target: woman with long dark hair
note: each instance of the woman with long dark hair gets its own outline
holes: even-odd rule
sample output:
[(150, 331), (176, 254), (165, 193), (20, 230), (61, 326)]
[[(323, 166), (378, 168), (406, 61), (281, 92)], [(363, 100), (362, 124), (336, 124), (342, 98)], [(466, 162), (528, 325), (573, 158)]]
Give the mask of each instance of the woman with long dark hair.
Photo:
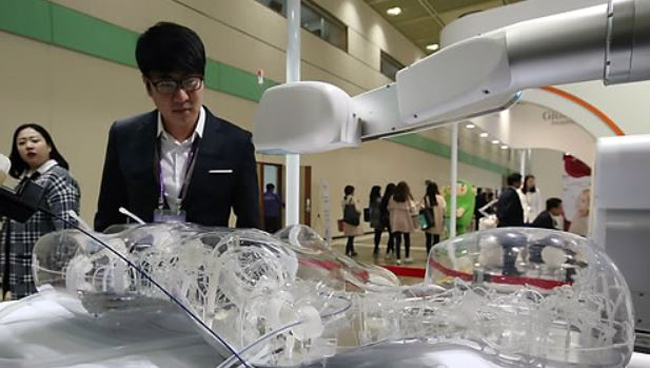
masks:
[(358, 256), (354, 249), (354, 237), (361, 234), (359, 206), (354, 196), (355, 187), (348, 185), (344, 187), (344, 197), (342, 203), (344, 226), (343, 232), (347, 238), (347, 242), (345, 250), (345, 254), (352, 257)]
[(522, 204), (524, 211), (524, 223), (532, 223), (540, 213), (544, 211), (545, 207), (540, 190), (535, 186), (535, 176), (530, 174), (525, 176), (521, 189), (521, 193), (523, 198)]
[(389, 236), (386, 253), (386, 258), (391, 257), (394, 251), (394, 238), (390, 222), (390, 217), (388, 209), (388, 204), (394, 193), (396, 186), (394, 183), (388, 183), (384, 191), (384, 194), (382, 198), (380, 206), (382, 226), (387, 229)]
[[(44, 189), (41, 205), (50, 211), (70, 221), (75, 221), (69, 213), (70, 209), (78, 214), (80, 193), (77, 182), (68, 171), (69, 165), (57, 149), (49, 133), (40, 125), (33, 123), (20, 125), (14, 132), (10, 157), (12, 165), (10, 175), (20, 181), (15, 190), (19, 192), (28, 180), (33, 181)], [(19, 299), (36, 292), (32, 271), (32, 250), (38, 239), (47, 233), (70, 227), (64, 221), (38, 210), (27, 222), (21, 223), (5, 218), (0, 244), (0, 273), (2, 273), (2, 298), (8, 299), (9, 291), (12, 299)]]
[(384, 227), (381, 220), (381, 204), (382, 200), (381, 195), (381, 187), (377, 185), (372, 187), (369, 197), (369, 203), (370, 225), (374, 230), (374, 245), (373, 256), (378, 256), (379, 252), (379, 245)]
[(415, 212), (415, 205), (408, 184), (402, 180), (398, 184), (392, 197), (389, 201), (388, 208), (390, 215), (390, 222), (395, 239), (396, 261), (397, 265), (402, 263), (400, 255), (401, 240), (402, 236), (404, 237), (405, 253), (405, 262), (410, 264), (413, 260), (409, 257), (410, 249), (410, 233), (415, 229), (413, 219)]
[(428, 257), (431, 247), (439, 242), (444, 230), (444, 220), (443, 215), (445, 211), (446, 205), (444, 197), (440, 195), (437, 183), (433, 182), (429, 182), (426, 188), (426, 192), (423, 201), (425, 210), (431, 211), (433, 220), (433, 226), (424, 230), (426, 238), (426, 244), (425, 242)]

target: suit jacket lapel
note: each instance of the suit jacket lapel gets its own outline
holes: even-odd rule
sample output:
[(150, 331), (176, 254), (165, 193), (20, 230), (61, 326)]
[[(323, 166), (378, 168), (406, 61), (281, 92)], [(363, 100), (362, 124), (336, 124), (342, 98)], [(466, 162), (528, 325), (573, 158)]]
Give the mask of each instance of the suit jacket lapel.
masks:
[(141, 193), (149, 201), (153, 201), (155, 206), (157, 205), (159, 190), (159, 175), (155, 152), (157, 140), (156, 134), (157, 132), (157, 120), (158, 112), (155, 110), (147, 116), (145, 121), (138, 127), (138, 144), (134, 149), (134, 162), (139, 165), (143, 165), (142, 169), (144, 181), (141, 187), (146, 189), (146, 193)]
[(201, 178), (205, 176), (212, 166), (211, 166), (215, 159), (227, 159), (224, 149), (227, 139), (221, 133), (221, 123), (219, 119), (213, 115), (208, 109), (204, 107), (206, 112), (206, 119), (202, 138), (200, 143), (195, 165), (187, 190), (185, 197), (183, 199), (183, 204), (188, 203), (200, 190), (202, 183)]

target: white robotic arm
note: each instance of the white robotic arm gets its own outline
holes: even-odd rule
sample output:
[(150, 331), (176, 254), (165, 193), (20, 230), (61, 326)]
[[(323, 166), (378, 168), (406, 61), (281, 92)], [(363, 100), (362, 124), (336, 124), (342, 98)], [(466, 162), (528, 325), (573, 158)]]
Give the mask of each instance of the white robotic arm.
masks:
[(507, 108), (516, 101), (519, 91), (532, 87), (602, 79), (607, 84), (623, 83), (650, 79), (650, 0), (611, 0), (607, 3), (518, 23), (453, 44), (399, 71), (395, 82), (352, 98), (339, 88), (320, 82), (300, 82), (282, 85), (267, 90), (263, 96), (254, 123), (254, 137), (258, 151), (266, 153), (302, 153), (327, 151), (347, 146), (357, 146), (361, 141), (442, 124)]

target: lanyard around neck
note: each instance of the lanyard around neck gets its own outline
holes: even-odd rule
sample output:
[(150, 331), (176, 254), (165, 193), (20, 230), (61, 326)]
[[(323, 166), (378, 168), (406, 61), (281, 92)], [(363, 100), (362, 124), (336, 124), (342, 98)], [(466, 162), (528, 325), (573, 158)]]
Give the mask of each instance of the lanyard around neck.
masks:
[[(179, 201), (179, 208), (180, 210), (180, 205), (185, 197), (194, 168), (201, 138), (197, 135), (193, 140), (186, 165), (182, 187), (178, 197)], [(161, 137), (157, 141), (155, 153), (155, 160), (159, 185), (158, 208), (163, 210), (165, 203), (164, 176), (162, 168)]]

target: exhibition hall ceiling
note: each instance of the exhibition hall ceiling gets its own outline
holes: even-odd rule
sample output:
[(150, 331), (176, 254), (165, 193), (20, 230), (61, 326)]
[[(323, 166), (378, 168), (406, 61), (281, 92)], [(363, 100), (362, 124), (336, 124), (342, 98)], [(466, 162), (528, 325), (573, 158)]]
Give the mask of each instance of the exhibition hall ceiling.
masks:
[[(440, 44), (440, 32), (446, 25), (463, 16), (506, 5), (513, 4), (522, 0), (363, 0), (428, 55), (436, 51), (426, 46)], [(503, 143), (490, 136), (482, 137), (481, 133), (487, 134), (478, 127), (467, 128), (469, 121), (459, 123), (459, 146), (461, 150), (471, 155), (483, 158), (495, 163), (507, 166), (512, 165), (512, 150), (508, 147), (502, 147)], [(435, 140), (444, 144), (449, 144), (451, 136), (449, 125), (437, 128), (419, 132), (423, 137)], [(396, 15), (389, 15), (387, 10), (400, 7), (400, 13)]]
[[(490, 135), (470, 121), (459, 122), (459, 149), (464, 152), (475, 157), (479, 157), (497, 164), (508, 167), (512, 166), (513, 162), (512, 150), (508, 147), (502, 147), (503, 143), (494, 136)], [(442, 126), (422, 131), (417, 133), (426, 138), (431, 139), (447, 145), (451, 144), (451, 125)]]
[[(515, 3), (523, 0), (363, 0), (368, 4), (409, 39), (428, 54), (435, 51), (427, 49), (428, 45), (439, 44), (440, 32), (444, 26), (463, 16), (493, 8)], [(387, 11), (398, 6), (402, 12), (396, 15), (389, 15)]]

